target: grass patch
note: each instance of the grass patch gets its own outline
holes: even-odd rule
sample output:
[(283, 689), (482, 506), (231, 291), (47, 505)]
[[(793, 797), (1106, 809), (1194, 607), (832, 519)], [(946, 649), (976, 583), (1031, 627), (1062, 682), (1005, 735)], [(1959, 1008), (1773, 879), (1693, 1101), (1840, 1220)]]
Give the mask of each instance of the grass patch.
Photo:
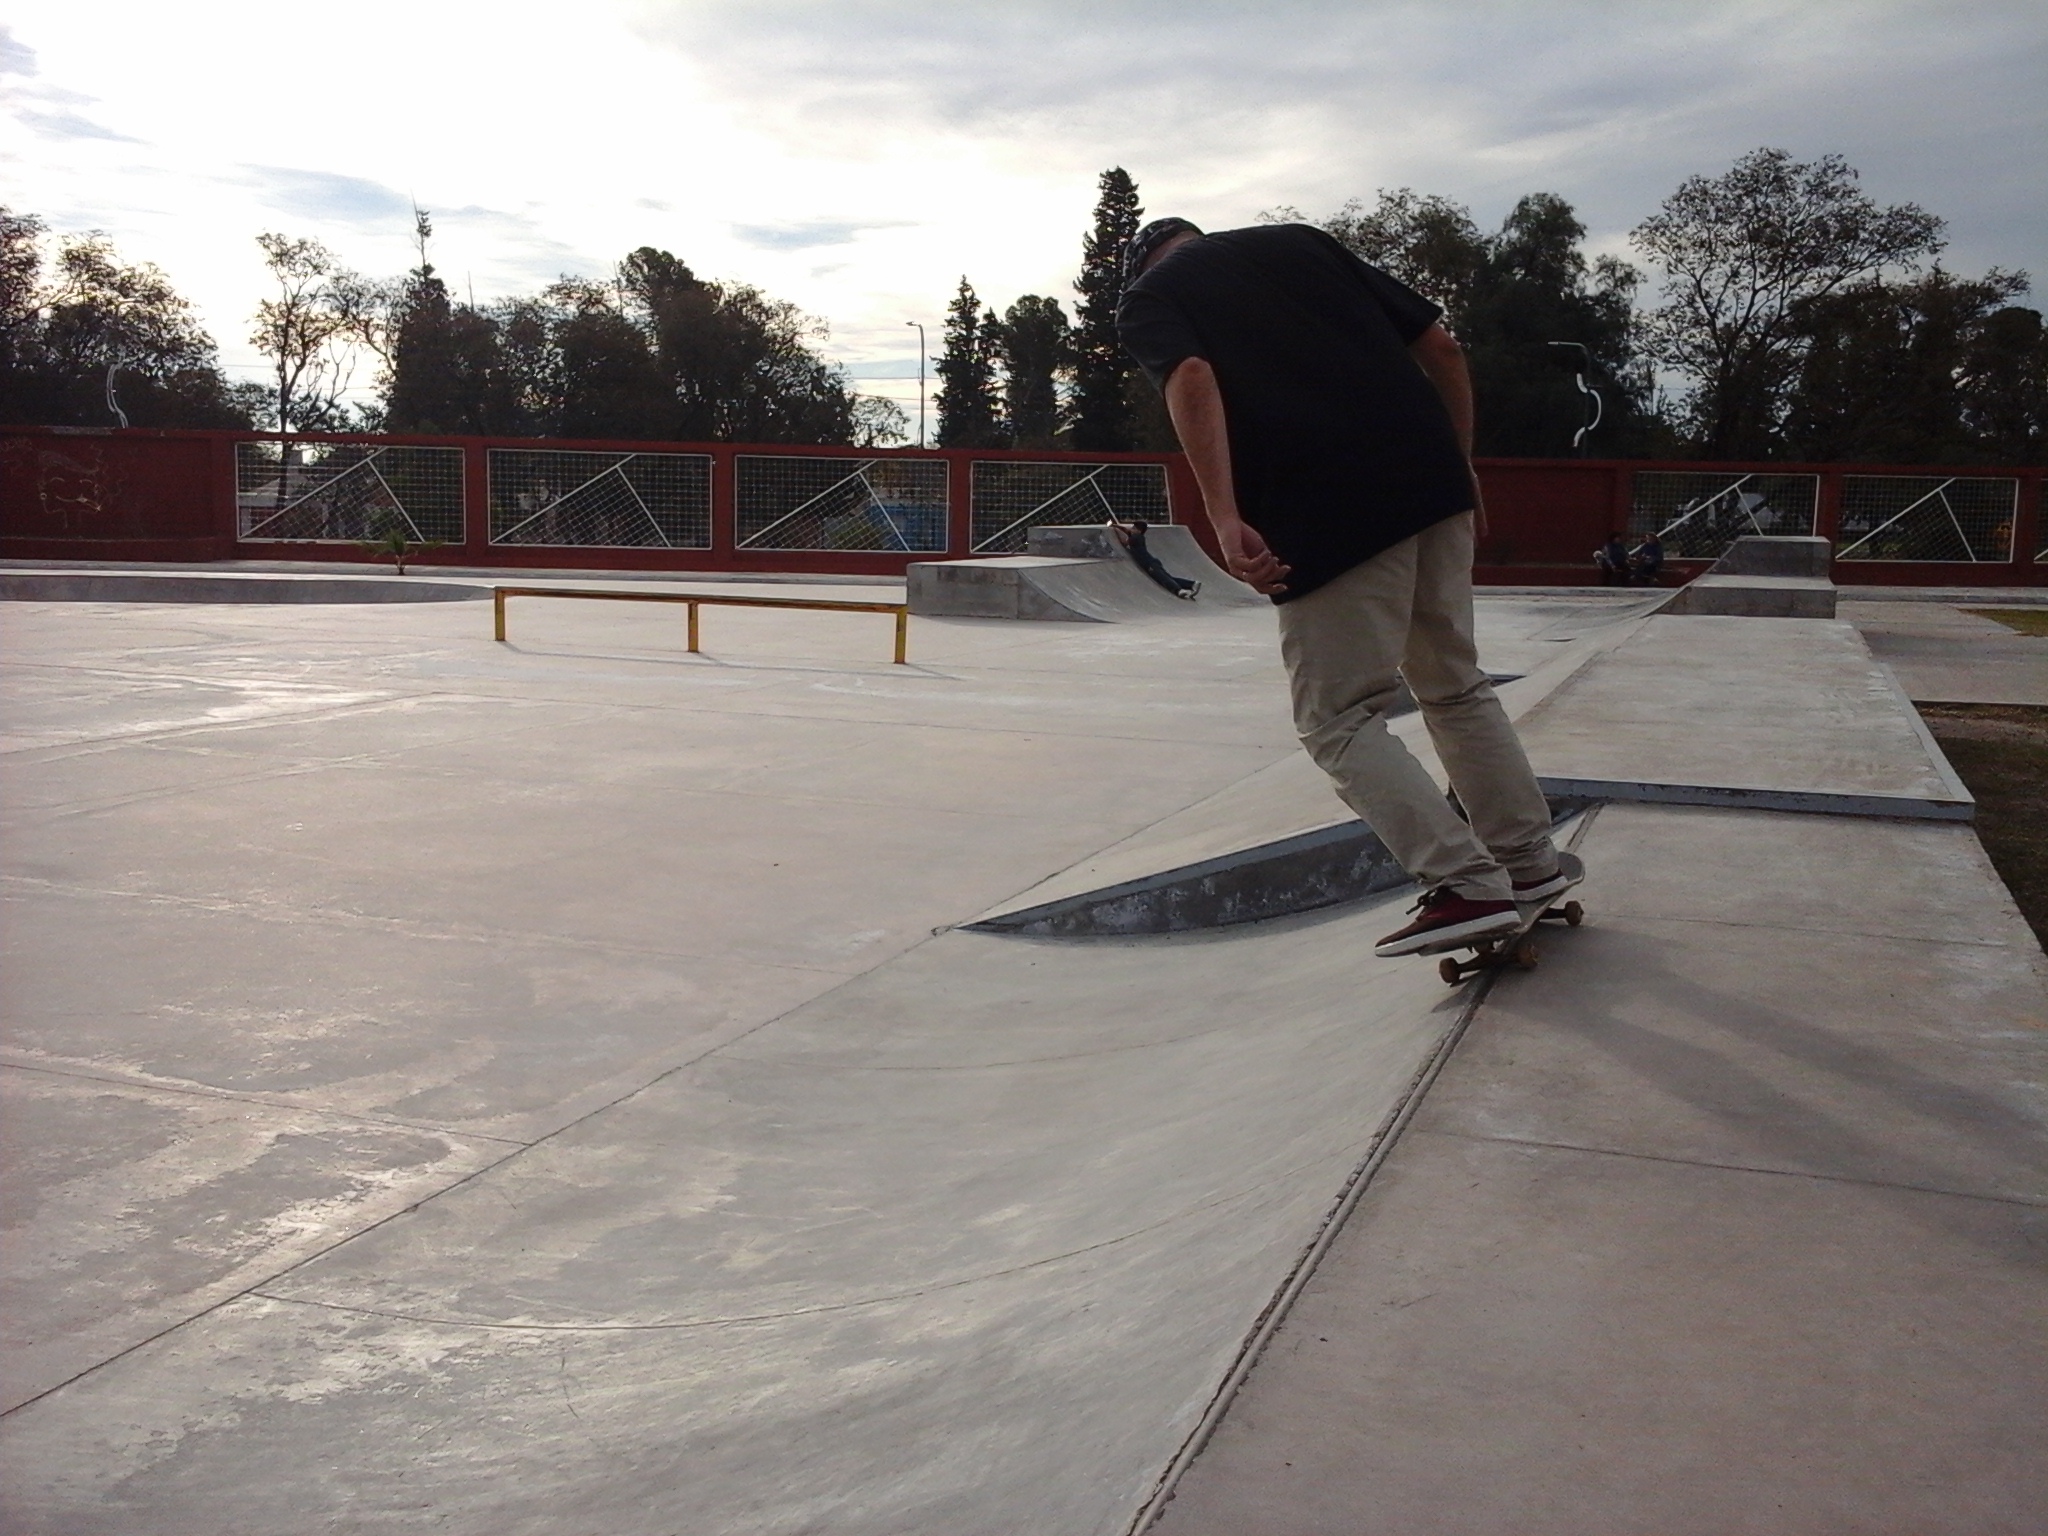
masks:
[(2048, 707), (1997, 705), (1931, 704), (1920, 707), (1923, 718), (1977, 802), (1976, 830), (1993, 863), (2040, 942), (2048, 949)]
[(1977, 608), (1964, 610), (1974, 615), (1990, 619), (2018, 633), (2033, 636), (2048, 637), (2048, 607), (2036, 608)]

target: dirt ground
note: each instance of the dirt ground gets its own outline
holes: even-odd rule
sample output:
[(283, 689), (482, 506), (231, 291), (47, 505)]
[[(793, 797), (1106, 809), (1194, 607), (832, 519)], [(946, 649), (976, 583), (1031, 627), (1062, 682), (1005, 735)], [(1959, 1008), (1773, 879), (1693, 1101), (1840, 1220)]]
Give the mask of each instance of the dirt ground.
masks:
[(2048, 608), (2033, 609), (1969, 609), (1964, 611), (1995, 621), (2018, 633), (2033, 636), (2048, 636)]
[(1976, 828), (1994, 864), (2044, 947), (2048, 947), (2048, 708), (2004, 705), (1927, 704), (1920, 707), (1923, 717), (1978, 802)]

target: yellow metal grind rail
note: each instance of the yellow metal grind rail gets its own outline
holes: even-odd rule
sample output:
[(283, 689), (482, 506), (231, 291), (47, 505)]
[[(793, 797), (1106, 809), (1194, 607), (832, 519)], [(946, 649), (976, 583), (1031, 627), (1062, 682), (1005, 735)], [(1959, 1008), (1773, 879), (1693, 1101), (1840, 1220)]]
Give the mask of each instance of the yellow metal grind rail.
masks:
[(495, 639), (506, 641), (506, 600), (510, 597), (535, 597), (687, 604), (688, 651), (700, 652), (700, 606), (725, 606), (889, 613), (895, 616), (895, 664), (907, 663), (908, 604), (827, 599), (638, 592), (600, 589), (494, 586)]

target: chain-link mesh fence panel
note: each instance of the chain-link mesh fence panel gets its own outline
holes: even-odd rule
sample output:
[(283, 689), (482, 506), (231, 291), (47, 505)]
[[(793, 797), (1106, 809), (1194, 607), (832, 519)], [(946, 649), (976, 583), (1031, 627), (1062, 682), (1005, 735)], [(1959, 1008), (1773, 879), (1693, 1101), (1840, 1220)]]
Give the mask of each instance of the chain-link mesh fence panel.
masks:
[(459, 448), (333, 443), (283, 443), (259, 440), (236, 443), (237, 528), (243, 540), (350, 541), (380, 539), (396, 531), (415, 543), (458, 542), (463, 539), (463, 455)]
[(1668, 559), (1718, 559), (1738, 537), (1756, 535), (1789, 537), (1815, 534), (1819, 476), (1808, 474), (1769, 474), (1692, 471), (1637, 471), (1634, 475), (1629, 531), (1634, 534), (1658, 533)]
[(710, 500), (712, 461), (708, 454), (493, 449), (488, 452), (490, 537), (492, 544), (545, 546), (710, 548)]
[(736, 546), (743, 549), (940, 552), (947, 549), (947, 467), (944, 461), (889, 458), (741, 455), (735, 458)]
[(2018, 481), (2012, 478), (1872, 475), (1844, 475), (1837, 560), (1941, 562), (2005, 562), (2011, 560), (2018, 501)]
[(1166, 468), (1159, 464), (1046, 462), (979, 460), (972, 464), (972, 548), (975, 553), (1018, 552), (1027, 548), (1029, 529), (1034, 526), (1100, 524), (1113, 514), (1120, 522), (1140, 518), (1154, 525), (1170, 521)]

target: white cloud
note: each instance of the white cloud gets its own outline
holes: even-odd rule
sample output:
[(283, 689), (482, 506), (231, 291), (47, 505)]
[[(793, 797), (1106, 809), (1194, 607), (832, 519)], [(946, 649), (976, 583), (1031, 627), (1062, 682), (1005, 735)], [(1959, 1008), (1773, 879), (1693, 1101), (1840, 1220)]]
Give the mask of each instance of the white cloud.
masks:
[(262, 279), (252, 235), (276, 226), (316, 233), (363, 270), (394, 273), (408, 264), (411, 201), (434, 212), (436, 266), (483, 298), (532, 289), (567, 270), (595, 275), (635, 245), (663, 245), (704, 275), (750, 281), (829, 320), (837, 353), (891, 371), (876, 387), (913, 402), (899, 378), (907, 318), (936, 325), (961, 275), (999, 306), (1030, 290), (1066, 301), (1100, 169), (1122, 163), (1137, 177), (1148, 207), (1223, 228), (1284, 202), (1319, 212), (1381, 186), (1411, 185), (1461, 199), (1491, 223), (1528, 190), (1570, 197), (1608, 250), (1687, 173), (1717, 170), (1757, 144), (1847, 155), (1882, 201), (1918, 200), (1949, 219), (1952, 265), (2048, 267), (2048, 212), (2035, 184), (2048, 147), (2048, 14), (2019, 0), (1696, 0), (1433, 0), (1185, 0), (1170, 8), (1138, 0), (591, 0), (574, 11), (526, 0), (482, 8), (433, 0), (358, 0), (342, 26), (330, 12), (226, 0), (183, 10), (135, 0), (17, 0), (0, 41), (0, 165), (10, 201), (67, 228), (106, 227), (131, 258), (157, 260), (194, 299), (235, 356)]

